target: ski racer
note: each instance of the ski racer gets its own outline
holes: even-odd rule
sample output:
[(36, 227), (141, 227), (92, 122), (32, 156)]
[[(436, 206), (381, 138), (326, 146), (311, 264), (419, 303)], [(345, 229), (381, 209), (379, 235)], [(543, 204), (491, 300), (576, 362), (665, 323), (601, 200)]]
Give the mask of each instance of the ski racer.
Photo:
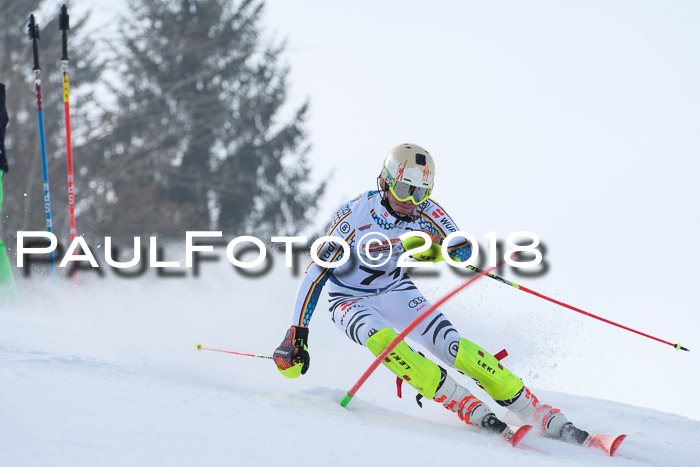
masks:
[[(343, 205), (333, 219), (328, 235), (341, 238), (350, 246), (350, 259), (339, 267), (324, 268), (312, 262), (307, 269), (298, 290), (293, 313), (293, 323), (280, 346), (274, 351), (274, 359), (281, 373), (291, 379), (308, 372), (310, 361), (308, 349), (310, 320), (324, 286), (328, 283), (329, 309), (332, 321), (351, 340), (366, 347), (377, 357), (397, 335), (396, 329), (403, 329), (430, 304), (397, 262), (405, 250), (398, 237), (409, 231), (426, 231), (433, 239), (433, 246), (418, 259), (441, 261), (440, 242), (457, 229), (457, 225), (440, 205), (430, 198), (434, 184), (435, 164), (429, 152), (415, 144), (402, 144), (392, 149), (386, 157), (378, 181), (378, 190), (368, 191)], [(442, 362), (474, 379), (499, 405), (506, 407), (525, 424), (531, 424), (549, 436), (582, 445), (589, 437), (588, 433), (575, 427), (558, 409), (540, 402), (516, 375), (506, 368), (489, 352), (462, 336), (441, 311), (435, 310), (408, 337), (421, 345)], [(440, 403), (467, 423), (497, 434), (503, 434), (510, 428), (498, 419), (489, 407), (451, 377), (442, 366), (414, 351), (403, 340), (383, 363), (387, 368), (417, 390), (422, 396)], [(339, 262), (345, 254), (341, 244), (328, 239), (318, 250), (317, 257), (328, 262)], [(446, 247), (452, 259), (466, 261), (471, 255), (471, 244), (463, 239), (458, 238)], [(379, 240), (369, 241), (380, 233)], [(383, 254), (382, 263), (376, 259)]]

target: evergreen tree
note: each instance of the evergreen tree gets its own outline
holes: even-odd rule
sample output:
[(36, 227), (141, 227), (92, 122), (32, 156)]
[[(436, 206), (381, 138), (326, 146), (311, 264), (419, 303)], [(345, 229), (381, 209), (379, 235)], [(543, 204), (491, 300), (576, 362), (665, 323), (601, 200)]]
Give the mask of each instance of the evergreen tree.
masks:
[(96, 218), (103, 219), (113, 235), (152, 232), (181, 236), (184, 230), (220, 228), (228, 235), (247, 233), (262, 236), (290, 233), (306, 225), (306, 216), (315, 205), (324, 185), (307, 189), (309, 176), (305, 127), (306, 104), (295, 110), (287, 121), (279, 115), (286, 99), (288, 69), (280, 64), (283, 45), (262, 45), (260, 24), (263, 3), (255, 0), (234, 3), (229, 0), (133, 0), (129, 6), (134, 18), (124, 22), (124, 47), (117, 50), (120, 79), (115, 87), (119, 112), (104, 122), (105, 136), (94, 143), (94, 151), (103, 156), (103, 168), (95, 186), (109, 186), (115, 196), (96, 201), (93, 207)]

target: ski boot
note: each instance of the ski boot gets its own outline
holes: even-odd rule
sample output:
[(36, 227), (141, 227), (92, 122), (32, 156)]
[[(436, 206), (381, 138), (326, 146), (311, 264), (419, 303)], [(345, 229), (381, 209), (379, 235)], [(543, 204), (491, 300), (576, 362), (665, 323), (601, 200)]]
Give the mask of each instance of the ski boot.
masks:
[(497, 418), (487, 405), (478, 399), (465, 388), (458, 384), (441, 368), (442, 372), (440, 384), (435, 392), (434, 401), (441, 403), (447, 409), (456, 413), (458, 417), (466, 423), (482, 429), (491, 434), (498, 435), (513, 446), (517, 445), (522, 438), (532, 427), (526, 424), (521, 427), (511, 427)]
[(568, 423), (563, 426), (561, 434), (559, 439), (569, 443), (579, 445), (604, 451), (608, 455), (613, 456), (622, 442), (626, 439), (626, 435), (609, 435), (589, 433), (576, 427), (571, 423)]
[[(560, 439), (563, 427), (567, 424), (571, 424), (567, 418), (557, 409), (545, 404), (541, 404), (535, 395), (531, 393), (527, 387), (523, 387), (515, 396), (508, 400), (497, 401), (498, 404), (509, 409), (516, 417), (525, 423), (531, 423), (545, 435), (550, 437)], [(568, 428), (566, 433), (569, 433)]]
[(625, 439), (626, 435), (615, 436), (611, 435), (593, 434), (576, 427), (557, 409), (545, 404), (541, 404), (535, 395), (527, 388), (523, 387), (513, 398), (503, 401), (496, 401), (502, 406), (506, 407), (523, 422), (531, 422), (546, 436), (572, 444), (603, 450), (609, 455), (614, 455), (620, 445)]
[(590, 437), (589, 433), (576, 427), (571, 422), (567, 422), (562, 428), (558, 438), (568, 443), (574, 444), (583, 445), (587, 442)]

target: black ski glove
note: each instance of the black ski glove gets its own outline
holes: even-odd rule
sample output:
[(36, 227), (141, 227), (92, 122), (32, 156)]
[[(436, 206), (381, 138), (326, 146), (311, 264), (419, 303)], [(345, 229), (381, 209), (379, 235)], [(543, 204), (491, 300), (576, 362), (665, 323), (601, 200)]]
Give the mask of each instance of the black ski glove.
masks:
[(301, 374), (305, 374), (308, 370), (310, 362), (310, 357), (308, 351), (308, 328), (299, 326), (291, 326), (287, 332), (285, 337), (281, 344), (274, 352), (273, 357), (279, 371), (285, 376), (289, 378), (296, 378)]

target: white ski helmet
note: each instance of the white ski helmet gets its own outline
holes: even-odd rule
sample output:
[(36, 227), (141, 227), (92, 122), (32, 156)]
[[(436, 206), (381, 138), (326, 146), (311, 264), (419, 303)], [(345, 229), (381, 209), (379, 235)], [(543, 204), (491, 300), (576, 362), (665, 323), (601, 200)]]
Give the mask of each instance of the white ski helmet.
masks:
[(435, 165), (432, 157), (429, 152), (420, 146), (406, 143), (393, 148), (386, 157), (380, 176), (380, 188), (385, 191), (389, 190), (400, 201), (412, 200), (413, 204), (418, 205), (427, 200), (434, 186)]

